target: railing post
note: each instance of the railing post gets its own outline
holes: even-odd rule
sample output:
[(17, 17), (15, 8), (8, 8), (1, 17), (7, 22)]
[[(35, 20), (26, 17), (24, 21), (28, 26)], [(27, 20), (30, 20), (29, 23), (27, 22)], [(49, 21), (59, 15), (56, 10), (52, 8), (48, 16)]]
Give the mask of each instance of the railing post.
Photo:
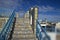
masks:
[[(40, 23), (39, 23), (37, 19), (37, 24), (36, 28), (37, 26), (36, 31), (37, 31), (36, 34), (38, 36), (38, 40), (51, 40), (49, 35), (47, 34), (45, 29), (41, 27)], [(42, 34), (43, 32), (45, 36), (43, 37), (42, 38), (43, 34)], [(39, 26), (38, 27), (38, 25), (39, 25)], [(41, 30), (41, 31), (40, 32), (40, 30)], [(38, 33), (37, 34), (37, 32), (38, 32)]]
[[(15, 25), (14, 22), (15, 24), (15, 19), (17, 19), (13, 17), (15, 17), (15, 12), (14, 10), (11, 16), (10, 16), (7, 22), (4, 26), (0, 34), (0, 40), (8, 40), (8, 36), (11, 34), (8, 34), (12, 31)], [(11, 26), (13, 22), (13, 25), (14, 23), (13, 27)], [(12, 27), (12, 30), (11, 29)]]
[(13, 26), (10, 34), (8, 40), (11, 40), (12, 38), (12, 37), (14, 30), (16, 21), (16, 17), (14, 17), (13, 25), (11, 26)]

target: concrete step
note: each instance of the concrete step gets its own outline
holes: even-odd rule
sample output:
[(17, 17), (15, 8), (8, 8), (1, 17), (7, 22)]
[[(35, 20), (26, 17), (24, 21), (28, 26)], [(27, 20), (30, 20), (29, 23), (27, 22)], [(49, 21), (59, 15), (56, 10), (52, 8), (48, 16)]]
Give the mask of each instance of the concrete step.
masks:
[(32, 30), (28, 29), (14, 29), (14, 31), (18, 31), (18, 32), (20, 31), (25, 32), (23, 31), (28, 31), (32, 32)]
[(16, 23), (16, 25), (29, 25), (31, 24), (20, 23)]
[(32, 30), (32, 28), (30, 27), (17, 27), (13, 30)]
[(25, 26), (27, 25), (19, 26), (15, 25), (15, 28), (31, 28), (31, 26)]
[(18, 20), (23, 20), (23, 18), (16, 18), (16, 20), (17, 20), (20, 21)]
[(27, 22), (16, 22), (16, 26), (18, 24), (24, 24), (31, 25)]
[(25, 31), (15, 31), (14, 29), (14, 34), (33, 34), (33, 31), (27, 31), (29, 30)]
[(24, 29), (15, 29), (14, 32), (32, 32), (32, 30)]
[(20, 33), (21, 34), (25, 34), (23, 33), (27, 34), (29, 33), (33, 34), (33, 32), (29, 31), (23, 31), (25, 32), (19, 31), (14, 31), (14, 34)]
[(28, 25), (15, 25), (15, 27), (25, 27), (23, 28), (29, 27), (30, 28), (32, 26)]
[(35, 36), (33, 35), (13, 35), (13, 38), (24, 38), (27, 39), (25, 38), (30, 39), (35, 38)]
[(24, 21), (16, 21), (16, 23), (24, 23)]
[(25, 23), (25, 26), (30, 26), (30, 24), (29, 23)]
[(19, 31), (15, 30), (13, 31), (16, 32), (32, 32), (32, 30), (17, 30)]
[(14, 26), (18, 27), (16, 26), (22, 26), (27, 27), (32, 25), (28, 24), (17, 24)]
[(35, 35), (32, 33), (25, 33), (27, 32), (23, 33), (17, 32), (16, 34), (14, 31), (14, 35)]
[(34, 39), (29, 39), (23, 38), (25, 39), (21, 38), (14, 38), (11, 40), (36, 40), (33, 38)]
[(18, 26), (24, 26), (24, 24), (16, 24), (15, 26), (17, 27)]

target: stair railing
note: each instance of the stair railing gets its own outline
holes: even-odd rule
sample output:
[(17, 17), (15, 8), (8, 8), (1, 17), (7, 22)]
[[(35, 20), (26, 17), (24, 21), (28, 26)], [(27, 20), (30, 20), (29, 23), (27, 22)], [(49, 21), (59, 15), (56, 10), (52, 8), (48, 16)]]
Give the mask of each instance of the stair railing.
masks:
[(0, 33), (0, 40), (7, 40), (11, 31), (13, 26), (12, 27), (14, 20), (15, 16), (15, 12), (13, 10), (13, 12), (9, 18), (7, 22), (2, 29), (2, 31)]
[[(46, 30), (42, 27), (41, 26), (38, 20), (36, 22), (36, 36), (38, 40), (51, 40), (49, 35), (47, 34)], [(44, 38), (43, 36), (44, 33)]]

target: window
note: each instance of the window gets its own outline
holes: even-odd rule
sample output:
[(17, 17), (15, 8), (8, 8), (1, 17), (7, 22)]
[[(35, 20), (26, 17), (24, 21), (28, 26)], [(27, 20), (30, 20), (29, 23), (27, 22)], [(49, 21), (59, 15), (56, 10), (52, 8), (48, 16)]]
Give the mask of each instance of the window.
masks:
[(55, 27), (51, 26), (41, 26), (48, 32), (55, 32)]

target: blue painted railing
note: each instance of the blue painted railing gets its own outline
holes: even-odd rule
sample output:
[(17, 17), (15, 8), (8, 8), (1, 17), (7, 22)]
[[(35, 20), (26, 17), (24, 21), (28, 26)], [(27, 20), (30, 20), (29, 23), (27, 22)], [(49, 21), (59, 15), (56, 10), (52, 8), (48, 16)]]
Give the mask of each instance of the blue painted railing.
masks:
[(38, 20), (36, 22), (36, 36), (38, 40), (51, 40), (47, 33), (46, 34), (46, 30), (43, 28), (41, 26)]
[(7, 22), (4, 27), (3, 27), (1, 32), (0, 33), (0, 40), (7, 40), (8, 37), (10, 32), (11, 31), (13, 26), (12, 25), (14, 21), (15, 16), (15, 12), (13, 10), (13, 12), (9, 18)]

